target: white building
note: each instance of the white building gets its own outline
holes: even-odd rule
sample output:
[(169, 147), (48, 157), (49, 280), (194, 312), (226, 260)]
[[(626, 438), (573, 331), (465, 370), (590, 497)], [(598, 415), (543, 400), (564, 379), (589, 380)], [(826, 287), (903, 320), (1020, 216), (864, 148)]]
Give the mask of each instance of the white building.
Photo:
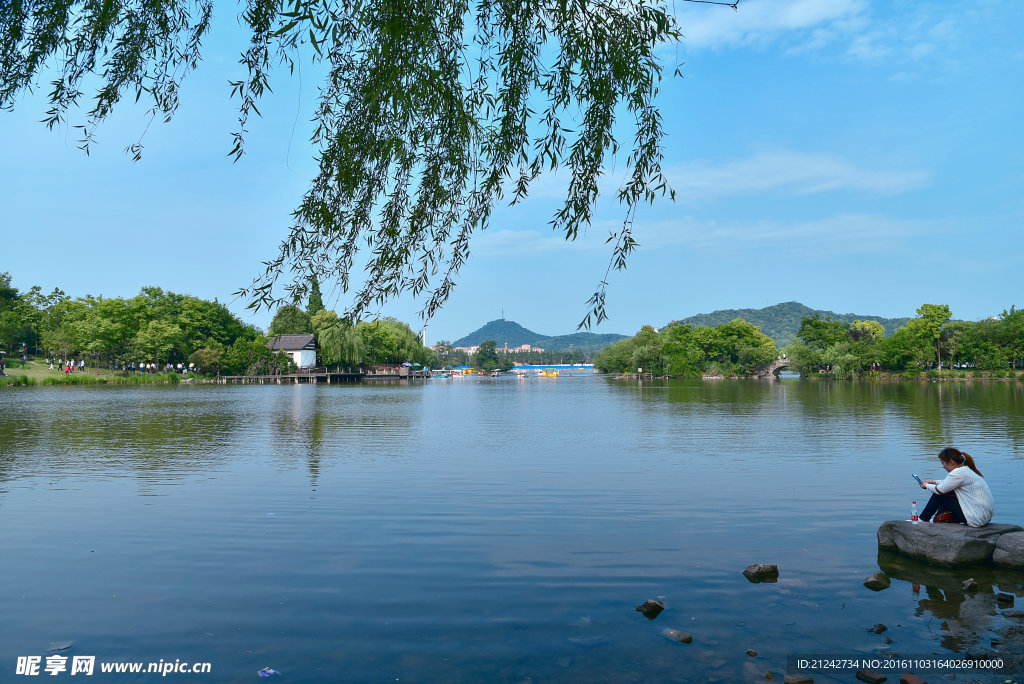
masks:
[(269, 340), (268, 347), (274, 351), (281, 351), (288, 354), (298, 368), (316, 367), (316, 345), (315, 334), (285, 334), (275, 336)]

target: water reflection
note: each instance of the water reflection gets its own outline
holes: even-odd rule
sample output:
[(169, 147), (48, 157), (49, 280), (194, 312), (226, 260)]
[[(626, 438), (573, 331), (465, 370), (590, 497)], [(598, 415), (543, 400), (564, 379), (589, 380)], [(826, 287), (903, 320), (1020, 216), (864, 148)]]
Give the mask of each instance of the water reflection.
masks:
[(75, 387), (17, 393), (7, 392), (0, 396), (0, 481), (43, 473), (58, 477), (99, 472), (122, 476), (127, 471), (141, 480), (159, 481), (166, 476), (177, 477), (214, 468), (223, 463), (226, 450), (244, 424), (238, 421), (236, 408), (229, 402), (211, 402), (207, 392), (186, 388), (171, 393), (152, 388), (83, 388)]
[[(878, 567), (895, 581), (888, 592), (910, 592), (916, 604), (915, 615), (933, 618), (937, 624), (928, 623), (928, 629), (938, 635), (941, 646), (951, 651), (961, 653), (980, 645), (987, 646), (986, 632), (1002, 624), (1001, 609), (996, 600), (997, 593), (1008, 593), (1017, 597), (1024, 597), (1024, 576), (1018, 571), (989, 567), (959, 568), (941, 568), (925, 564), (891, 551), (884, 550), (879, 553)], [(962, 584), (968, 579), (975, 579), (977, 587), (965, 592)]]
[[(787, 653), (875, 653), (890, 647), (864, 628), (885, 621), (902, 652), (917, 653), (968, 643), (971, 629), (984, 633), (1009, 619), (991, 609), (992, 592), (1020, 587), (1001, 575), (977, 577), (986, 589), (968, 598), (947, 575), (883, 566), (897, 578), (892, 589), (876, 594), (859, 585), (876, 556), (875, 530), (882, 520), (905, 516), (916, 490), (909, 472), (932, 476), (941, 439), (972, 449), (992, 485), (1000, 523), (1024, 521), (1024, 502), (1019, 497), (1020, 389), (993, 383), (942, 387), (917, 383), (623, 381), (573, 377), (550, 382), (507, 378), (390, 386), (312, 385), (138, 388), (33, 388), (0, 392), (0, 548), (0, 611), (13, 638), (0, 641), (0, 672), (39, 643), (70, 638), (99, 655), (182, 657), (217, 662), (218, 681), (250, 681), (258, 668), (270, 665), (303, 682), (403, 681), (751, 681), (785, 666)], [(755, 561), (779, 564), (779, 583), (752, 585), (740, 573)], [(633, 609), (646, 598), (665, 597), (666, 612), (650, 623)], [(678, 644), (660, 636), (665, 627), (694, 634), (693, 644)]]

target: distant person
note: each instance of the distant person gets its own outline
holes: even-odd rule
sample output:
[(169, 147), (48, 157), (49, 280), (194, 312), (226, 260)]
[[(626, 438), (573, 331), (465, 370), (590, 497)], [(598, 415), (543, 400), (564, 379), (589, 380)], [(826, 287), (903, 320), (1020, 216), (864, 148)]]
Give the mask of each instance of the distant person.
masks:
[(989, 487), (970, 455), (955, 448), (949, 447), (942, 450), (938, 457), (942, 466), (949, 473), (943, 481), (923, 480), (921, 487), (933, 492), (921, 515), (922, 521), (962, 523), (972, 527), (981, 527), (990, 522), (994, 513), (994, 501)]

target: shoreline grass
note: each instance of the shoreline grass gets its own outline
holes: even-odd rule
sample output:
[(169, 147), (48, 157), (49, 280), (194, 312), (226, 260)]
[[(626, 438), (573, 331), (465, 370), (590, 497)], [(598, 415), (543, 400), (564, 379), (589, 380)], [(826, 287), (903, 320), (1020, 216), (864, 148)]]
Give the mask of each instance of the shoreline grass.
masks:
[(5, 370), (7, 376), (0, 376), (0, 387), (57, 386), (86, 385), (130, 385), (153, 384), (178, 384), (183, 380), (182, 376), (176, 373), (128, 374), (118, 371), (88, 368), (84, 371), (77, 371), (67, 375), (62, 371), (48, 369), (48, 364), (39, 360), (30, 360), (26, 366), (22, 367), (19, 360), (9, 364)]

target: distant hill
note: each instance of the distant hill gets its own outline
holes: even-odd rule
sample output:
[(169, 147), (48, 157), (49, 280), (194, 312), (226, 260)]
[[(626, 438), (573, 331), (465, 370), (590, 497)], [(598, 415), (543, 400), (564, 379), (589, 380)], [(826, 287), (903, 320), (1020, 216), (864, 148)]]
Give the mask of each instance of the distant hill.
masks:
[(823, 318), (828, 317), (844, 323), (849, 323), (855, 320), (872, 320), (880, 323), (884, 326), (886, 336), (893, 334), (895, 330), (906, 325), (910, 318), (885, 318), (871, 315), (855, 314), (840, 314), (830, 311), (812, 309), (798, 302), (787, 302), (759, 309), (738, 309), (720, 310), (707, 314), (700, 314), (676, 321), (683, 324), (693, 325), (714, 326), (727, 323), (736, 318), (741, 318), (761, 328), (762, 332), (772, 338), (780, 348), (795, 341), (803, 317), (818, 314)]
[(602, 349), (627, 336), (618, 334), (600, 334), (586, 332), (555, 336), (547, 336), (529, 330), (515, 322), (501, 319), (489, 322), (477, 330), (459, 339), (452, 342), (452, 346), (461, 347), (477, 346), (487, 340), (494, 340), (499, 348), (507, 344), (510, 348), (528, 344), (552, 351), (567, 350), (571, 348), (586, 352)]

